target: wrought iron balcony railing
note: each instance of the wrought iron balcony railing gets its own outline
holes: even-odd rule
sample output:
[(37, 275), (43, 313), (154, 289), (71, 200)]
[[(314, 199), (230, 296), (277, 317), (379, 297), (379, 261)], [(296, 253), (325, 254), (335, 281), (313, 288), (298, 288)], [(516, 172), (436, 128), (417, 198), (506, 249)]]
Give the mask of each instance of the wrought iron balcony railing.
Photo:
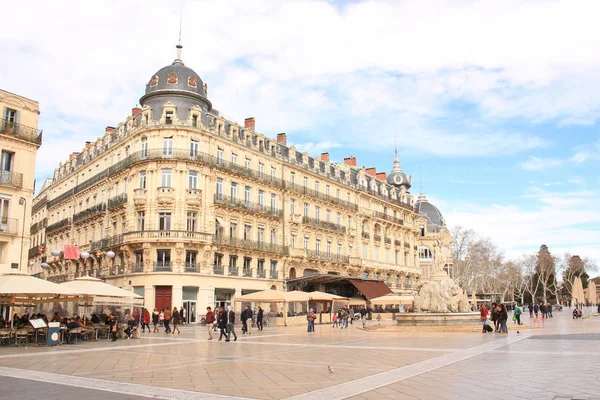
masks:
[(184, 268), (185, 268), (184, 271), (188, 273), (195, 273), (199, 272), (199, 265), (196, 263), (194, 263), (186, 262)]
[(367, 232), (362, 232), (361, 235), (363, 239), (370, 239), (370, 234)]
[(23, 140), (36, 144), (41, 145), (42, 143), (42, 131), (31, 127), (14, 122), (9, 121), (6, 119), (0, 119), (0, 134), (14, 137)]
[(132, 273), (139, 273), (144, 272), (144, 266), (143, 262), (136, 262), (132, 264)]
[(378, 211), (373, 211), (373, 215), (374, 217), (389, 221), (403, 226), (404, 222), (402, 219), (392, 216), (386, 214)]
[(266, 278), (266, 271), (264, 270), (258, 270), (257, 273), (257, 278)]
[(238, 268), (239, 267), (229, 266), (228, 271), (228, 275), (231, 276), (237, 276), (239, 275)]
[(154, 262), (154, 271), (157, 272), (171, 272), (172, 270), (172, 263), (168, 261), (158, 261)]
[(247, 201), (241, 200), (217, 193), (214, 198), (215, 203), (225, 206), (250, 212), (255, 213), (281, 218), (284, 215), (281, 209), (271, 207), (266, 205), (262, 205)]
[(298, 184), (286, 181), (285, 184), (285, 188), (297, 194), (301, 194), (333, 204), (337, 205), (344, 208), (354, 211), (358, 210), (358, 205), (354, 203), (344, 200), (338, 198), (303, 186)]
[(382, 239), (381, 235), (379, 235), (375, 234), (373, 237), (374, 242), (379, 243), (381, 242), (381, 237)]
[(127, 202), (127, 195), (128, 194), (125, 193), (115, 196), (108, 201), (108, 209), (113, 209)]
[(66, 218), (62, 220), (50, 225), (46, 228), (46, 234), (50, 233), (65, 227), (69, 226), (71, 222), (70, 218)]
[(326, 260), (334, 262), (345, 263), (349, 263), (349, 256), (340, 255), (332, 253), (323, 252), (314, 250), (310, 250), (306, 249), (306, 257), (309, 259)]
[(223, 266), (219, 265), (213, 265), (213, 274), (218, 275), (224, 275), (224, 270)]
[(0, 185), (9, 186), (19, 188), (21, 188), (23, 183), (23, 175), (24, 174), (12, 171), (0, 170)]
[(334, 223), (326, 221), (322, 221), (318, 219), (309, 217), (305, 215), (302, 220), (303, 223), (309, 225), (320, 228), (322, 228), (342, 233), (346, 233), (346, 229), (344, 226), (338, 225)]
[(31, 225), (30, 230), (30, 234), (33, 234), (37, 232), (43, 228), (47, 226), (48, 219), (46, 218), (42, 219), (44, 220), (39, 221), (36, 223)]
[(74, 224), (82, 221), (102, 213), (106, 212), (106, 203), (100, 203), (75, 214), (73, 217), (73, 222)]
[(270, 271), (270, 279), (278, 279), (278, 271)]
[(262, 242), (229, 237), (219, 236), (214, 237), (214, 243), (217, 245), (256, 251), (270, 253), (282, 254), (287, 255), (288, 253), (288, 247), (276, 244)]
[(91, 243), (90, 247), (90, 251), (93, 252), (99, 250), (108, 249), (119, 245), (123, 243), (123, 239), (124, 235), (123, 234), (119, 234), (107, 238), (96, 241)]

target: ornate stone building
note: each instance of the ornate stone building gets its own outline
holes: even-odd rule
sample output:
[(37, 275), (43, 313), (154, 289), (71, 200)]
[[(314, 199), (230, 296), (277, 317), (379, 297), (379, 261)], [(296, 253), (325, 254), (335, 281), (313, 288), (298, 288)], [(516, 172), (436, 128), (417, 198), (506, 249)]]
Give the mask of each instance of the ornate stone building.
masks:
[(37, 153), (42, 141), (42, 133), (38, 130), (39, 102), (0, 89), (0, 110), (2, 114), (0, 121), (0, 149), (1, 153), (0, 164), (0, 273), (17, 269), (26, 272), (33, 272), (27, 265), (28, 258), (27, 253), (30, 246), (29, 227), (31, 223), (31, 210), (34, 191), (35, 167)]
[[(254, 118), (247, 118), (243, 126), (227, 119), (211, 105), (203, 79), (178, 58), (171, 64), (161, 69), (150, 78), (138, 107), (118, 127), (107, 127), (104, 136), (74, 154), (57, 168), (52, 181), (36, 199), (35, 227), (44, 231), (44, 244), (46, 261), (48, 280), (65, 280), (88, 274), (143, 295), (149, 308), (185, 305), (194, 317), (208, 306), (231, 303), (235, 296), (274, 287), (282, 289), (287, 280), (307, 275), (326, 274), (379, 279), (395, 290), (413, 290), (420, 278), (419, 247), (429, 234), (426, 219), (415, 211), (409, 176), (404, 174), (396, 157), (392, 174), (377, 173), (374, 168), (358, 168), (354, 157), (347, 157), (342, 164), (331, 161), (327, 152), (316, 158), (287, 146), (285, 132), (272, 139), (256, 132)], [(78, 245), (81, 251), (91, 253), (87, 260), (68, 260), (60, 252), (67, 245)]]

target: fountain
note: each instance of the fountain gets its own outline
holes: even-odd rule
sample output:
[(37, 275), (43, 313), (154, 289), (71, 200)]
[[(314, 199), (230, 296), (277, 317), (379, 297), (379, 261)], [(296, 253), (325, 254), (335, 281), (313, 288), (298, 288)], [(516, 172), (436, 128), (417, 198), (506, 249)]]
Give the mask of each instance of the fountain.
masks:
[(467, 296), (463, 290), (452, 280), (444, 270), (438, 270), (431, 276), (431, 280), (423, 284), (415, 297), (413, 313), (400, 313), (396, 315), (397, 325), (401, 327), (418, 327), (425, 330), (429, 327), (436, 331), (471, 330), (481, 330), (480, 316), (478, 312), (471, 312)]

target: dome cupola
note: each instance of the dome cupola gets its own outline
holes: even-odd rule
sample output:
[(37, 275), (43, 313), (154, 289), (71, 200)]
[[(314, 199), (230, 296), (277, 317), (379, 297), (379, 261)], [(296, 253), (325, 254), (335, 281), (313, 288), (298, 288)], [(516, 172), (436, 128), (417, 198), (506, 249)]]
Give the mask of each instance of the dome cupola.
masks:
[(445, 226), (445, 222), (443, 217), (441, 213), (437, 207), (430, 203), (428, 201), (425, 195), (421, 192), (415, 204), (415, 211), (420, 215), (424, 217), (428, 220), (427, 224), (429, 228), (428, 230), (434, 232), (439, 231), (439, 228)]
[(395, 152), (395, 156), (391, 173), (387, 176), (387, 183), (394, 186), (398, 188), (401, 187), (405, 187), (407, 191), (412, 186), (412, 177), (404, 173), (401, 167), (399, 158), (398, 158), (397, 149)]

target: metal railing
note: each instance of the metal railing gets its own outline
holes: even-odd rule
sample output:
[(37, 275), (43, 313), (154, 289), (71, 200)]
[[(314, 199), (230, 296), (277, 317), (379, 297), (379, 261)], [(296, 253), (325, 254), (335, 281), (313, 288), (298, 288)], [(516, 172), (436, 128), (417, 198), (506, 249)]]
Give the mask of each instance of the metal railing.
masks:
[(327, 260), (335, 262), (345, 263), (349, 263), (349, 256), (340, 255), (336, 254), (313, 250), (305, 249), (306, 257), (310, 259)]
[(399, 240), (394, 240), (394, 245), (399, 247), (400, 245), (401, 247), (401, 241)]
[(98, 214), (104, 213), (106, 210), (106, 203), (100, 203), (96, 205), (95, 205), (75, 214), (73, 217), (73, 222), (74, 224), (84, 220), (92, 217)]
[(28, 254), (28, 258), (32, 258), (42, 254), (45, 252), (45, 242), (44, 244), (38, 245), (33, 247), (29, 249)]
[(48, 203), (47, 197), (43, 197), (45, 198), (40, 199), (37, 203), (32, 206), (32, 214), (34, 214), (42, 208)]
[(266, 278), (266, 271), (264, 270), (258, 270), (257, 273), (257, 278)]
[(392, 216), (386, 214), (378, 211), (373, 211), (373, 215), (374, 217), (382, 219), (388, 221), (402, 225), (405, 223), (402, 219)]
[(46, 234), (47, 234), (65, 227), (69, 226), (71, 222), (69, 217), (59, 221), (46, 227)]
[(410, 249), (410, 244), (405, 242), (404, 245), (405, 248)]
[(114, 235), (110, 237), (99, 240), (91, 243), (90, 246), (90, 251), (93, 252), (97, 250), (107, 249), (113, 247), (117, 246), (123, 243), (123, 239), (124, 235), (119, 233), (118, 235)]
[(0, 119), (0, 134), (12, 136), (17, 138), (23, 140), (36, 144), (41, 145), (42, 143), (42, 131), (32, 127), (9, 121), (6, 119)]
[(281, 254), (287, 255), (289, 251), (288, 247), (276, 244), (255, 241), (229, 237), (219, 236), (215, 236), (213, 243), (217, 245), (256, 251), (263, 252)]
[(381, 236), (381, 235), (374, 234), (373, 237), (374, 242), (378, 243), (381, 242), (382, 237)]
[(278, 271), (270, 271), (270, 279), (278, 279)]
[(370, 239), (370, 234), (367, 232), (362, 232), (361, 235), (363, 239)]
[(172, 263), (170, 262), (165, 261), (163, 262), (156, 261), (155, 263), (154, 261), (154, 271), (157, 272), (171, 272), (172, 270)]
[(242, 271), (242, 276), (247, 277), (252, 277), (252, 270), (248, 268), (243, 268)]
[(279, 178), (270, 175), (264, 172), (257, 171), (246, 167), (241, 165), (236, 164), (226, 161), (222, 159), (215, 159), (217, 168), (231, 173), (240, 176), (248, 178), (280, 188), (285, 188), (285, 181)]
[(143, 262), (136, 262), (132, 264), (132, 273), (139, 273), (144, 272), (144, 266)]
[(306, 216), (303, 216), (302, 220), (303, 224), (311, 225), (312, 226), (326, 229), (331, 230), (342, 233), (346, 233), (346, 229), (344, 226), (338, 225), (334, 223), (326, 221), (322, 221), (318, 219)]
[(199, 265), (196, 263), (194, 263), (186, 262), (184, 268), (184, 272), (191, 273), (195, 273), (199, 272)]
[(384, 238), (384, 243), (390, 245), (391, 245), (391, 238), (387, 237)]
[(354, 203), (344, 200), (314, 190), (292, 182), (286, 181), (285, 184), (285, 188), (295, 193), (304, 195), (331, 203), (350, 210), (355, 211), (358, 209), (358, 205)]
[(44, 219), (30, 226), (30, 234), (33, 234), (37, 232), (43, 228), (47, 226), (48, 218), (44, 218)]
[(0, 170), (0, 185), (10, 186), (18, 188), (21, 188), (23, 183), (23, 175), (24, 174), (12, 171)]
[(247, 211), (249, 212), (261, 214), (281, 218), (283, 215), (283, 211), (280, 209), (271, 207), (266, 205), (262, 205), (258, 204), (248, 201), (241, 200), (217, 193), (214, 197), (215, 203), (229, 207)]
[(218, 275), (224, 275), (224, 270), (223, 266), (217, 265), (213, 265), (213, 274)]
[(112, 209), (117, 207), (127, 202), (127, 195), (128, 194), (125, 193), (115, 196), (108, 201), (108, 209)]
[(231, 276), (239, 276), (238, 267), (234, 267), (230, 266), (228, 269), (228, 275)]

